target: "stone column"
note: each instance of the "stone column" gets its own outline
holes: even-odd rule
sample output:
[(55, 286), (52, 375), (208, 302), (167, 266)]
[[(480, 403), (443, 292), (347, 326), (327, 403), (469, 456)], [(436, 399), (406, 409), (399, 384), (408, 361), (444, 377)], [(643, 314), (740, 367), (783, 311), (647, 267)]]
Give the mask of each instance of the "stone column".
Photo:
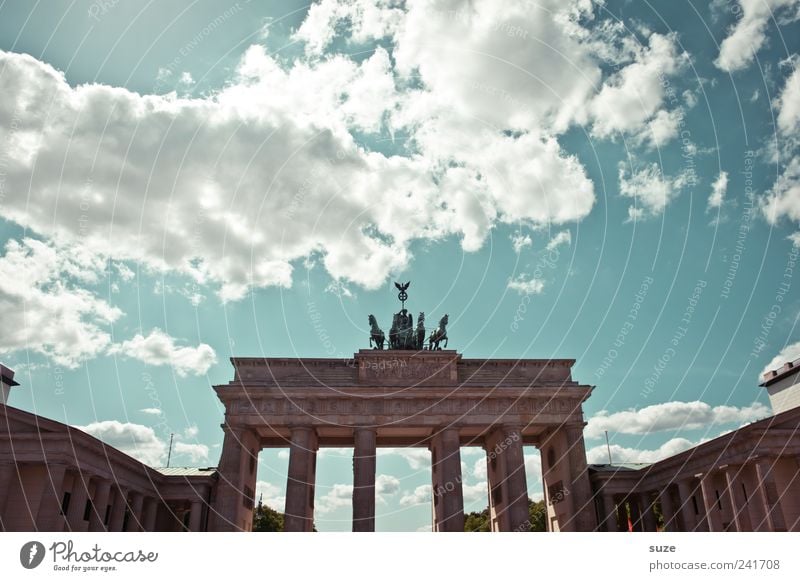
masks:
[(260, 447), (257, 434), (251, 430), (223, 425), (224, 439), (218, 470), (219, 476), (209, 530), (214, 531), (244, 531), (252, 528), (255, 491), (257, 458)]
[(144, 531), (151, 532), (155, 531), (156, 527), (156, 522), (159, 503), (160, 503), (158, 498), (148, 497), (144, 503), (143, 526)]
[(103, 479), (97, 481), (94, 496), (92, 502), (94, 508), (90, 512), (89, 527), (89, 531), (106, 531), (105, 518), (107, 509), (109, 502), (109, 498), (111, 487), (111, 481)]
[(657, 532), (657, 520), (653, 508), (653, 501), (651, 493), (647, 492), (642, 492), (639, 496), (642, 509), (642, 520), (643, 530), (647, 532)]
[(667, 484), (664, 489), (659, 492), (659, 501), (664, 522), (664, 531), (673, 532), (677, 530), (675, 519), (676, 517), (669, 489), (669, 484)]
[(193, 499), (190, 504), (190, 508), (189, 531), (194, 532), (199, 532), (201, 529), (203, 501), (199, 499)]
[(694, 509), (694, 504), (692, 497), (694, 489), (686, 480), (678, 480), (677, 484), (679, 496), (679, 508), (683, 521), (683, 527), (686, 532), (690, 532), (695, 530), (697, 525), (696, 515)]
[(460, 437), (457, 428), (445, 428), (434, 435), (431, 442), (432, 464), (432, 490), (433, 512), (434, 517), (433, 528), (434, 532), (464, 532), (464, 516), (461, 465), (460, 454)]
[(627, 501), (630, 507), (630, 520), (633, 530), (633, 531), (640, 532), (644, 531), (642, 515), (639, 505), (639, 496), (632, 493), (627, 496)]
[(570, 483), (568, 491), (571, 498), (573, 514), (570, 520), (575, 522), (568, 528), (580, 532), (590, 532), (596, 529), (596, 515), (593, 509), (591, 484), (588, 473), (585, 445), (583, 435), (584, 424), (565, 426)]
[(765, 517), (763, 525), (770, 531), (784, 531), (786, 530), (779, 500), (777, 499), (776, 488), (771, 470), (770, 460), (758, 460), (755, 465), (758, 483), (757, 492), (764, 511)]
[(63, 484), (66, 472), (66, 466), (57, 464), (47, 466), (47, 472), (48, 472), (37, 512), (36, 523), (36, 529), (40, 532), (61, 532), (64, 527), (64, 518), (61, 514), (61, 504), (64, 492), (63, 488)]
[(785, 454), (778, 457), (772, 468), (776, 497), (779, 501), (784, 523), (784, 530), (791, 532), (800, 531), (800, 454), (795, 455)]
[(741, 532), (748, 531), (749, 527), (747, 521), (747, 515), (746, 506), (742, 505), (738, 502), (740, 481), (738, 474), (738, 467), (729, 467), (724, 471), (726, 482), (726, 494), (731, 507), (732, 516), (736, 531)]
[(618, 522), (617, 508), (612, 494), (601, 491), (599, 494), (600, 504), (601, 509), (600, 512), (601, 521), (598, 525), (598, 530), (604, 530), (610, 532), (617, 532), (619, 527)]
[(130, 513), (127, 524), (126, 531), (131, 532), (141, 531), (143, 523), (143, 510), (144, 496), (138, 492), (132, 492), (131, 494)]
[(375, 532), (375, 489), (376, 467), (376, 430), (368, 428), (358, 428), (354, 430), (353, 485), (352, 505), (353, 517), (352, 528), (353, 532)]
[(66, 515), (69, 528), (72, 532), (81, 532), (86, 530), (83, 517), (85, 512), (86, 504), (89, 497), (88, 489), (89, 487), (89, 479), (88, 475), (84, 476), (79, 470), (74, 473), (72, 488), (70, 494), (70, 499)]
[(286, 494), (284, 528), (285, 532), (309, 532), (313, 530), (314, 496), (316, 460), (318, 446), (315, 430), (309, 427), (296, 427), (291, 429), (291, 442)]
[(521, 432), (517, 427), (504, 426), (493, 431), (486, 439), (486, 446), (488, 462), (488, 482), (490, 494), (490, 511), (493, 522), (493, 530), (504, 531), (528, 531), (530, 527), (527, 488)]
[(108, 528), (108, 532), (121, 532), (125, 514), (128, 507), (127, 498), (127, 491), (118, 487), (114, 487), (114, 496)]
[(0, 496), (0, 531), (5, 531), (7, 527), (5, 520), (5, 509), (8, 497), (13, 483), (13, 479), (16, 475), (17, 469), (14, 463), (0, 465), (0, 491), (4, 491)]
[(701, 477), (700, 483), (707, 523), (709, 532), (721, 532), (722, 528), (721, 524), (719, 511), (716, 506), (717, 500), (714, 492), (713, 475), (708, 472)]

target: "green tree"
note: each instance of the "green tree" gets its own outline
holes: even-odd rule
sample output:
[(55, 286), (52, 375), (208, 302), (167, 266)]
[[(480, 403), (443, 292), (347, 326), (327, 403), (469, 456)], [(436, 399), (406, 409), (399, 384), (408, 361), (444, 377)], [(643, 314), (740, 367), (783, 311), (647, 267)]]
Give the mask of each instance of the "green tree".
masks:
[(488, 532), (491, 530), (490, 525), (489, 513), (488, 508), (478, 512), (471, 512), (466, 515), (464, 528), (465, 532)]
[(252, 530), (255, 532), (282, 532), (284, 529), (284, 515), (263, 504), (259, 504), (254, 512), (253, 521), (253, 526)]
[(547, 532), (547, 508), (544, 500), (542, 500), (535, 502), (529, 500), (529, 519), (531, 527), (529, 532)]
[[(529, 515), (530, 527), (527, 532), (546, 532), (547, 509), (544, 500), (534, 502), (529, 500)], [(491, 525), (488, 507), (482, 511), (478, 512), (470, 512), (465, 517), (465, 524), (464, 528), (465, 532), (491, 532)]]

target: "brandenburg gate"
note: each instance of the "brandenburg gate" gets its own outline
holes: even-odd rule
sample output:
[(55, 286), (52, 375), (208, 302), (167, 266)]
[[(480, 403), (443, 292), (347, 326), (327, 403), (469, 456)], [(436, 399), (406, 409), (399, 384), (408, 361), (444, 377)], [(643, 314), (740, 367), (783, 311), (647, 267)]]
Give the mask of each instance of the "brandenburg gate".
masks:
[(314, 497), (317, 453), (320, 447), (353, 447), (353, 531), (375, 531), (376, 448), (381, 447), (425, 447), (431, 452), (433, 531), (464, 531), (464, 517), (460, 446), (479, 446), (486, 451), (491, 525), (493, 531), (525, 531), (530, 527), (523, 445), (534, 445), (541, 451), (544, 489), (548, 510), (548, 531), (593, 531), (596, 519), (585, 456), (582, 404), (593, 388), (574, 381), (571, 374), (572, 360), (465, 359), (456, 351), (437, 347), (441, 340), (446, 341), (447, 315), (432, 334), (426, 350), (423, 334), (416, 333), (404, 305), (400, 313), (395, 314), (387, 350), (382, 333), (370, 316), (376, 348), (359, 350), (352, 359), (288, 358), (231, 358), (236, 374), (231, 382), (214, 388), (225, 408), (224, 439), (218, 470), (219, 476), (209, 529), (220, 531), (252, 530), (258, 453), (268, 447), (290, 448), (284, 522), (286, 531), (312, 531), (314, 519)]

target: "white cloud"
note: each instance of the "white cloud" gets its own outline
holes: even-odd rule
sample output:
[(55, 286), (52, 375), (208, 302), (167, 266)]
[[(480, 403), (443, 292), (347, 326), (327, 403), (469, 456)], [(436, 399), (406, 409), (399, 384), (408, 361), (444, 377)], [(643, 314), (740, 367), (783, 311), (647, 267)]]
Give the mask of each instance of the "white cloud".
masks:
[(179, 84), (188, 87), (194, 84), (194, 80), (190, 72), (184, 70), (180, 76), (179, 80)]
[(52, 244), (25, 237), (22, 241), (10, 240), (5, 244), (5, 252), (0, 258), (0, 318), (4, 322), (0, 327), (0, 354), (27, 349), (46, 356), (59, 365), (72, 368), (106, 350), (111, 341), (108, 327), (122, 315), (121, 311), (98, 297), (94, 292), (78, 287), (79, 283), (88, 284), (98, 283), (105, 266), (102, 258), (82, 251), (79, 247), (58, 248)]
[(728, 184), (728, 173), (723, 171), (722, 171), (712, 185), (712, 191), (708, 198), (707, 209), (716, 209), (721, 207), (724, 200)]
[(195, 443), (193, 444), (180, 441), (176, 441), (173, 445), (173, 453), (179, 455), (184, 455), (189, 457), (191, 463), (195, 464), (203, 461), (208, 461), (209, 453), (208, 445)]
[(542, 280), (533, 278), (527, 280), (524, 274), (520, 274), (517, 278), (509, 280), (507, 287), (511, 290), (515, 291), (522, 295), (540, 294), (544, 288), (544, 283)]
[(532, 239), (528, 234), (524, 235), (518, 232), (512, 234), (511, 237), (512, 246), (515, 252), (515, 253), (519, 254), (524, 248), (532, 246)]
[(676, 36), (653, 33), (649, 36), (648, 46), (637, 47), (634, 60), (605, 82), (602, 88), (589, 104), (589, 114), (593, 122), (592, 133), (599, 137), (609, 137), (618, 132), (638, 134), (649, 125), (649, 135), (644, 135), (655, 145), (662, 145), (676, 134), (676, 113), (660, 112), (665, 96), (665, 84), (662, 80), (679, 72), (685, 63), (686, 57), (678, 52)]
[[(698, 444), (683, 438), (673, 438), (654, 450), (641, 449), (624, 447), (616, 444), (610, 446), (613, 463), (653, 463), (687, 450)], [(587, 461), (591, 464), (608, 464), (608, 450), (604, 444), (587, 450)]]
[(684, 114), (682, 109), (679, 108), (672, 111), (662, 110), (658, 111), (653, 118), (649, 120), (636, 137), (637, 141), (641, 143), (648, 143), (652, 148), (656, 148), (664, 146), (678, 135), (679, 127)]
[(787, 79), (783, 88), (779, 96), (775, 101), (775, 106), (778, 111), (777, 124), (780, 132), (785, 135), (789, 135), (796, 134), (800, 128), (800, 69), (795, 68), (797, 62), (792, 62), (793, 71)]
[(353, 485), (345, 484), (334, 484), (324, 495), (318, 496), (315, 500), (315, 511), (321, 514), (326, 514), (341, 508), (352, 506), (352, 501)]
[[(793, 362), (798, 359), (800, 359), (800, 342), (796, 342), (785, 347), (765, 366), (761, 373), (761, 377), (768, 372), (779, 369), (787, 362)], [(760, 376), (758, 380), (762, 380)]]
[(432, 486), (428, 484), (417, 486), (413, 492), (408, 492), (401, 497), (399, 502), (400, 506), (406, 507), (429, 503), (431, 502), (431, 492)]
[(167, 455), (167, 444), (157, 437), (153, 429), (147, 426), (131, 423), (124, 423), (114, 420), (108, 420), (91, 423), (85, 426), (74, 426), (150, 466), (163, 466)]
[(259, 480), (256, 484), (256, 491), (255, 493), (256, 503), (260, 497), (263, 503), (264, 504), (277, 511), (283, 513), (285, 508), (285, 492), (283, 488), (263, 480)]
[(795, 221), (800, 221), (800, 155), (790, 160), (766, 197), (762, 199), (762, 210), (767, 220), (772, 224), (776, 224), (781, 218), (786, 217)]
[(113, 347), (111, 352), (116, 353), (142, 361), (147, 364), (156, 366), (171, 365), (178, 375), (185, 376), (189, 374), (198, 375), (205, 374), (211, 366), (216, 363), (216, 355), (214, 351), (209, 345), (202, 343), (196, 347), (180, 347), (175, 344), (175, 339), (162, 331), (156, 328), (146, 337), (138, 334), (133, 338)]
[(571, 245), (571, 232), (567, 230), (564, 230), (555, 235), (548, 243), (545, 250), (550, 251), (555, 249), (562, 245)]
[[(531, 109), (523, 101), (495, 106), (497, 99), (469, 86), (485, 72), (498, 69), (494, 59), (482, 59), (455, 87), (449, 83), (466, 64), (463, 31), (454, 30), (445, 14), (433, 16), (414, 4), (403, 18), (404, 26), (384, 26), (384, 17), (360, 3), (362, 25), (354, 27), (353, 37), (395, 33), (397, 69), (383, 48), (359, 63), (343, 55), (281, 64), (257, 44), (247, 49), (230, 83), (216, 94), (194, 99), (139, 94), (98, 84), (69, 87), (61, 73), (27, 55), (0, 52), (0, 89), (5, 95), (0, 110), (0, 134), (12, 144), (6, 183), (9, 192), (36, 191), (36, 197), (8, 196), (5, 217), (44, 236), (72, 242), (117, 261), (135, 261), (147, 270), (179, 272), (198, 284), (212, 285), (223, 300), (241, 300), (251, 288), (291, 285), (294, 262), (318, 253), (332, 278), (374, 289), (410, 261), (409, 244), (415, 239), (458, 235), (467, 251), (478, 249), (495, 222), (564, 223), (584, 218), (594, 203), (593, 185), (577, 158), (566, 154), (552, 134), (540, 131), (541, 112), (549, 118), (548, 125), (566, 125), (600, 71), (544, 8), (531, 13), (486, 5), (481, 8), (493, 21), (474, 20), (469, 27), (493, 26), (490, 54), (504, 54), (507, 47), (519, 63), (491, 81), (504, 84), (519, 97), (534, 95), (539, 104)], [(388, 125), (392, 131), (406, 130), (411, 136), (416, 154), (387, 156), (359, 147), (350, 132), (374, 132)], [(587, 74), (568, 74), (551, 58), (541, 58), (507, 31), (520, 18)], [(444, 29), (448, 35), (442, 61), (433, 68), (412, 24)], [(502, 110), (496, 130), (470, 121), (479, 110)], [(422, 88), (397, 90), (395, 75), (410, 75), (421, 66)], [(277, 218), (282, 227), (263, 229), (263, 217)], [(476, 50), (485, 36), (475, 31)], [(561, 94), (540, 90), (543, 82)], [(519, 128), (519, 133), (503, 133), (505, 127)], [(452, 90), (462, 91), (454, 103)], [(30, 181), (35, 158), (37, 171)]]
[(378, 456), (398, 456), (404, 459), (412, 470), (421, 470), (430, 467), (431, 455), (427, 449), (421, 448), (380, 448), (376, 451)]
[(114, 266), (117, 271), (118, 275), (123, 282), (129, 282), (133, 280), (136, 276), (133, 270), (123, 263), (119, 262), (115, 262)]
[(381, 474), (377, 476), (375, 486), (376, 494), (380, 496), (394, 494), (400, 490), (400, 482), (396, 477), (385, 474)]
[(612, 433), (635, 434), (646, 434), (681, 429), (688, 430), (706, 428), (712, 425), (717, 425), (734, 423), (739, 424), (754, 421), (770, 415), (769, 409), (758, 401), (746, 407), (739, 407), (723, 405), (713, 407), (704, 402), (698, 401), (687, 402), (673, 401), (644, 407), (638, 410), (633, 409), (610, 413), (606, 410), (602, 410), (590, 418), (585, 429), (586, 438), (601, 438), (606, 430)]
[(487, 481), (483, 480), (474, 484), (462, 484), (462, 490), (464, 503), (483, 502), (485, 506), (488, 502), (488, 486)]
[(628, 208), (629, 220), (637, 220), (660, 215), (669, 203), (678, 196), (682, 188), (688, 184), (694, 184), (695, 177), (693, 173), (685, 171), (673, 178), (664, 176), (658, 164), (652, 163), (638, 171), (634, 171), (629, 175), (624, 163), (619, 163), (619, 174), (620, 194), (624, 197), (633, 198), (636, 203)]
[(719, 55), (715, 62), (716, 66), (725, 72), (735, 72), (748, 66), (753, 60), (755, 55), (766, 41), (766, 28), (773, 19), (777, 18), (779, 23), (786, 23), (798, 20), (800, 5), (799, 0), (738, 0), (737, 20), (727, 36), (721, 43)]
[[(769, 223), (776, 224), (784, 217), (796, 222), (800, 221), (800, 157), (797, 153), (798, 141), (797, 134), (800, 127), (800, 70), (796, 69), (797, 59), (791, 59), (793, 70), (787, 79), (779, 97), (773, 103), (777, 111), (777, 126), (782, 137), (781, 150), (784, 159), (775, 159), (783, 165), (782, 172), (765, 196), (761, 198), (761, 209)], [(789, 239), (797, 240), (796, 234)]]
[(144, 408), (139, 410), (139, 412), (144, 413), (150, 415), (156, 415), (158, 416), (163, 414), (162, 410), (158, 408)]

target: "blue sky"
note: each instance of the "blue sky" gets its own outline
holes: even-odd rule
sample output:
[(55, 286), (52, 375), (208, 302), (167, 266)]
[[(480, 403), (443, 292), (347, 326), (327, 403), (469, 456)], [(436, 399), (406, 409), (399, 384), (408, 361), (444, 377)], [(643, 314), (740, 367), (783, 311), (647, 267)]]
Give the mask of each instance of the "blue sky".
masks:
[[(766, 368), (800, 356), (796, 267), (800, 205), (800, 75), (797, 71), (800, 4), (795, 0), (636, 3), (616, 2), (458, 3), (324, 0), (313, 5), (289, 2), (4, 2), (0, 7), (0, 317), (0, 355), (21, 382), (10, 403), (80, 427), (155, 465), (163, 464), (170, 433), (176, 434), (174, 464), (214, 465), (219, 454), (221, 407), (210, 387), (232, 378), (228, 356), (348, 357), (367, 344), (367, 314), (374, 313), (386, 328), (396, 304), (393, 280), (411, 280), (409, 307), (434, 321), (449, 313), (451, 345), (466, 357), (575, 358), (575, 378), (596, 387), (586, 406), (589, 461), (604, 461), (603, 430), (609, 430), (615, 461), (655, 460), (770, 413), (758, 376)], [(418, 451), (386, 451), (379, 458), (379, 530), (416, 530), (429, 525), (429, 465)], [(321, 530), (349, 530), (350, 451), (325, 451), (318, 468), (317, 525)], [(286, 452), (263, 451), (258, 488), (279, 509), (285, 483)], [(467, 497), (472, 510), (485, 507), (485, 475), (477, 452), (464, 450)], [(528, 450), (530, 493), (540, 494), (537, 451)]]

